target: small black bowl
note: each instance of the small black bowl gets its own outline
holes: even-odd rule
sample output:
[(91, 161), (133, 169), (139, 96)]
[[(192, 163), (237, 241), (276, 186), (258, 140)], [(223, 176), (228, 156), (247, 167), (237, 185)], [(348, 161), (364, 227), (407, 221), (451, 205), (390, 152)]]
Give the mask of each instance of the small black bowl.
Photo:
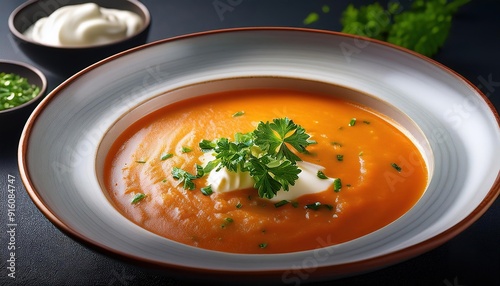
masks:
[(53, 0), (36, 0), (34, 1), (29, 1), (16, 8), (10, 15), (8, 22), (9, 28), (14, 38), (23, 52), (35, 62), (40, 65), (57, 74), (67, 76), (72, 74), (100, 60), (117, 53), (142, 44), (146, 43), (151, 21), (150, 13), (146, 7), (138, 1), (132, 0), (123, 1), (109, 0), (94, 0), (92, 2), (102, 7), (123, 10), (127, 10), (138, 14), (142, 19), (144, 24), (141, 30), (133, 36), (117, 41), (111, 43), (105, 44), (81, 47), (65, 47), (45, 45), (30, 39), (23, 34), (31, 25), (41, 18), (46, 17), (63, 6), (88, 3), (90, 1), (80, 0), (72, 0), (64, 1), (65, 5)]
[(3, 110), (0, 110), (0, 122), (2, 122), (2, 130), (21, 130), (30, 114), (45, 95), (47, 88), (47, 80), (43, 73), (34, 67), (24, 63), (4, 60), (0, 60), (0, 72), (11, 73), (16, 74), (27, 79), (30, 84), (34, 84), (40, 88), (39, 94), (29, 101), (18, 106)]

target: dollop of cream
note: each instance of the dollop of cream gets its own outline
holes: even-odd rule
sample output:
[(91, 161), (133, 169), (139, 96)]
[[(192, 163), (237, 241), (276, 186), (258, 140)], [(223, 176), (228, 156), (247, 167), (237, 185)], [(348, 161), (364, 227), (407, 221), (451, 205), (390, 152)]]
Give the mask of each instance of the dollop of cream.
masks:
[(113, 9), (103, 8), (94, 3), (87, 3), (83, 4), (65, 6), (58, 9), (47, 17), (40, 19), (25, 31), (24, 35), (33, 40), (47, 45), (69, 47), (100, 45), (123, 39), (137, 33), (143, 27), (143, 20), (136, 14), (129, 11)]
[[(335, 178), (320, 179), (317, 175), (318, 171), (324, 171), (325, 168), (319, 165), (303, 161), (295, 162), (301, 171), (298, 175), (298, 178), (293, 186), (289, 186), (289, 191), (285, 191), (281, 190), (276, 193), (278, 194), (269, 200), (273, 202), (278, 202), (284, 200), (294, 200), (304, 195), (322, 192), (328, 189), (334, 183)], [(226, 168), (222, 168), (218, 171), (214, 169), (210, 172), (207, 178), (207, 184), (211, 185), (212, 191), (222, 193), (234, 191), (251, 188), (254, 186), (254, 181), (248, 172), (229, 172)], [(199, 158), (203, 165), (204, 164), (213, 159), (213, 155), (205, 155)]]

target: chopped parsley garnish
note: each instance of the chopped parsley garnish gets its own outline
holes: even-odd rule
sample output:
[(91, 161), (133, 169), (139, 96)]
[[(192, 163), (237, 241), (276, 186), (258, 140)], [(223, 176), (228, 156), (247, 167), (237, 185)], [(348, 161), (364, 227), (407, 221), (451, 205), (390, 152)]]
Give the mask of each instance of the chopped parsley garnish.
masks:
[(302, 160), (291, 149), (299, 153), (307, 153), (306, 147), (317, 142), (309, 140), (310, 137), (301, 126), (297, 125), (291, 120), (287, 118), (281, 118), (268, 122), (260, 122), (254, 132), (234, 134), (235, 140), (231, 141), (227, 138), (220, 138), (212, 141), (202, 140), (199, 145), (204, 152), (214, 151), (215, 159), (207, 164), (204, 171), (207, 173), (214, 169), (219, 170), (224, 167), (231, 172), (249, 172), (254, 181), (254, 186), (258, 191), (260, 197), (269, 199), (275, 196), (279, 190), (289, 191), (289, 185), (294, 185), (301, 171), (295, 163)]
[(415, 0), (412, 4), (405, 7), (398, 1), (390, 2), (386, 9), (378, 2), (358, 8), (351, 4), (346, 8), (342, 15), (341, 22), (343, 26), (342, 32), (379, 39), (410, 49), (427, 56), (434, 56), (447, 39), (451, 27), (452, 17), (459, 8), (471, 0)]
[(27, 78), (21, 76), (13, 73), (0, 72), (0, 111), (12, 108), (23, 104), (29, 101), (38, 95), (40, 91), (40, 87), (29, 83)]
[(356, 118), (352, 118), (349, 123), (348, 126), (354, 126), (356, 123)]
[(268, 244), (266, 243), (261, 243), (258, 245), (260, 249), (261, 247), (262, 249), (267, 248)]
[(239, 117), (245, 114), (245, 112), (243, 111), (239, 111), (235, 113), (231, 116), (234, 117)]
[(333, 210), (333, 206), (330, 204), (323, 204), (320, 202), (316, 202), (314, 203), (305, 205), (305, 209), (319, 210), (322, 207), (327, 208), (329, 210)]
[(336, 154), (337, 161), (343, 161), (344, 156), (340, 154), (338, 154), (337, 156)]
[(173, 154), (171, 153), (164, 153), (166, 154), (162, 154), (162, 156), (160, 157), (160, 161), (161, 160), (163, 161), (173, 157)]
[(328, 178), (322, 171), (318, 171), (317, 173), (317, 177), (321, 179), (328, 179)]
[(236, 206), (237, 210), (238, 209), (242, 208), (242, 204), (240, 203), (239, 202)]
[(208, 185), (208, 186), (201, 188), (201, 193), (206, 196), (210, 196), (213, 192), (212, 187), (211, 189), (211, 185)]
[(221, 228), (225, 228), (228, 225), (234, 222), (234, 220), (232, 218), (228, 217), (226, 217), (221, 225)]
[(335, 192), (339, 192), (341, 190), (342, 186), (342, 184), (341, 179), (337, 178), (336, 178), (333, 183), (333, 187)]
[(192, 151), (192, 148), (186, 146), (182, 146), (181, 151), (183, 153), (187, 153)]
[(395, 163), (391, 163), (391, 165), (396, 171), (401, 172), (402, 170), (402, 168)]
[(142, 164), (146, 163), (146, 160), (137, 160), (134, 162)]
[(131, 202), (131, 204), (136, 204), (145, 198), (147, 196), (143, 193), (139, 193), (135, 194)]
[(183, 188), (186, 189), (191, 190), (195, 189), (195, 184), (192, 180), (196, 179), (196, 176), (191, 174), (188, 172), (177, 167), (174, 167), (172, 171), (172, 175), (174, 179), (178, 180), (182, 183), (183, 181)]
[(281, 201), (280, 201), (274, 204), (275, 207), (278, 208), (287, 204), (291, 202), (287, 200), (283, 200)]

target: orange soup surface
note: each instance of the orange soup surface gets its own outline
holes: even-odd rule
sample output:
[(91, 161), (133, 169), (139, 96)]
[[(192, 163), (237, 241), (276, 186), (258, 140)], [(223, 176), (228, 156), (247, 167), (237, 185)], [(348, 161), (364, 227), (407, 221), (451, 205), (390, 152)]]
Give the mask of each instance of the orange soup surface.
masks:
[[(426, 164), (419, 151), (410, 139), (387, 119), (367, 108), (334, 97), (295, 91), (266, 89), (238, 91), (201, 96), (169, 105), (143, 118), (130, 127), (117, 139), (106, 158), (104, 179), (109, 199), (123, 215), (141, 227), (169, 239), (200, 248), (237, 253), (282, 253), (314, 249), (349, 241), (377, 230), (396, 220), (411, 208), (423, 194), (428, 181)], [(203, 153), (198, 144), (204, 139), (211, 140), (223, 137), (233, 140), (235, 132), (247, 133), (255, 130), (258, 123), (286, 117), (303, 127), (317, 144), (309, 145), (307, 154), (298, 154), (302, 160), (323, 166), (325, 176), (341, 179), (342, 187), (338, 192), (332, 187), (318, 193), (304, 195), (281, 206), (259, 196), (254, 188), (222, 193), (203, 194), (200, 189), (206, 186), (206, 176), (193, 180), (196, 186), (193, 190), (186, 189), (172, 175), (173, 168), (180, 168), (194, 175)], [(310, 208), (306, 206), (316, 203), (329, 207)]]

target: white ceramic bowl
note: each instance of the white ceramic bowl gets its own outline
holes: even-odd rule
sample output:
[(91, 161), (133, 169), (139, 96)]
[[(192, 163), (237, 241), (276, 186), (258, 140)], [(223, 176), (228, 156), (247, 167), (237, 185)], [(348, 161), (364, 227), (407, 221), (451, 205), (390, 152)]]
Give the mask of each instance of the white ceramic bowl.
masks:
[[(277, 28), (260, 28), (217, 31), (185, 36), (148, 44), (111, 57), (80, 72), (52, 91), (35, 110), (24, 129), (19, 148), (19, 162), (22, 179), (31, 197), (40, 210), (65, 233), (96, 248), (133, 260), (158, 266), (237, 278), (246, 277), (245, 281), (301, 282), (306, 272), (308, 281), (341, 277), (386, 266), (420, 254), (447, 241), (473, 223), (491, 204), (499, 194), (500, 146), (499, 116), (483, 94), (463, 78), (440, 64), (412, 52), (380, 42), (332, 32)], [(384, 228), (362, 237), (339, 245), (288, 254), (256, 255), (234, 254), (205, 250), (177, 243), (148, 232), (123, 217), (107, 200), (100, 183), (103, 157), (112, 142), (121, 131), (139, 118), (163, 106), (179, 100), (217, 91), (245, 87), (276, 87), (284, 86), (314, 90), (337, 89), (348, 90), (354, 99), (377, 109), (396, 119), (416, 137), (431, 170), (431, 179), (427, 190), (417, 204), (402, 217)], [(462, 105), (468, 114), (456, 113), (453, 106)]]

